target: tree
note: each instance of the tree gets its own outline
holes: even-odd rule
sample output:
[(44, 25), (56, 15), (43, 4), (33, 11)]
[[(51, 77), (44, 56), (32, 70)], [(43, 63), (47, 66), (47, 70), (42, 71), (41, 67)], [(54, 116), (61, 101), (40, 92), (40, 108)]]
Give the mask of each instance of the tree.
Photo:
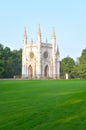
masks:
[(67, 58), (62, 59), (61, 64), (61, 74), (63, 74), (63, 75), (67, 73), (70, 75), (71, 75), (72, 78), (72, 72), (75, 65), (75, 60), (74, 62), (73, 58), (69, 57), (65, 57)]
[(20, 49), (19, 51), (15, 50), (12, 51), (12, 71), (13, 75), (11, 76), (17, 75), (21, 75), (22, 63), (22, 50)]
[(2, 44), (0, 44), (0, 78), (4, 77), (3, 76), (4, 70), (4, 48)]
[(77, 69), (77, 73), (78, 77), (82, 78), (86, 78), (86, 48), (82, 50), (82, 53), (80, 57), (79, 58), (79, 62), (76, 66), (75, 68)]
[(13, 78), (14, 75), (21, 75), (22, 61), (22, 51), (21, 48), (18, 52), (18, 50), (15, 50), (11, 51), (10, 48), (6, 47), (4, 49), (4, 47), (1, 43), (0, 46), (0, 78)]

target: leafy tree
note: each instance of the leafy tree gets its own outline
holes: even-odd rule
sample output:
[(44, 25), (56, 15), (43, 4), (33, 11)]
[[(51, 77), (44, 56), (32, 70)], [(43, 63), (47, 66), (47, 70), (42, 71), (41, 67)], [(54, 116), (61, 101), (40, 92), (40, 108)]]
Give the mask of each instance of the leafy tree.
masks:
[(22, 51), (21, 48), (18, 52), (18, 50), (15, 50), (11, 51), (10, 48), (6, 47), (4, 48), (2, 44), (0, 44), (0, 78), (11, 78), (15, 75), (21, 75), (22, 61)]
[(20, 49), (19, 51), (15, 50), (12, 51), (12, 61), (13, 59), (12, 66), (12, 73), (15, 74), (11, 76), (17, 75), (21, 75), (22, 63), (22, 50)]
[(65, 57), (67, 58), (62, 59), (61, 64), (61, 74), (66, 74), (67, 73), (71, 75), (72, 78), (72, 72), (75, 65), (75, 60), (74, 62), (73, 58), (69, 57)]
[(3, 76), (4, 70), (4, 48), (2, 44), (0, 44), (0, 78), (4, 77)]
[(79, 62), (76, 66), (75, 68), (77, 69), (77, 73), (78, 77), (82, 78), (86, 78), (86, 48), (82, 50), (82, 53), (80, 57), (79, 58)]

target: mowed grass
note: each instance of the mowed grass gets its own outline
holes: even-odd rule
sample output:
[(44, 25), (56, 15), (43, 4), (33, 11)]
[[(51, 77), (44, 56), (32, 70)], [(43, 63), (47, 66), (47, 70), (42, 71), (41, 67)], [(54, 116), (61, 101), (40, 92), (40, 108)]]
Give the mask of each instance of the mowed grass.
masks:
[(86, 81), (84, 80), (67, 80), (69, 81), (63, 80), (49, 80), (43, 81), (39, 80), (35, 81), (36, 80), (28, 81), (13, 81), (7, 80), (9, 81), (0, 81), (0, 130), (86, 130)]

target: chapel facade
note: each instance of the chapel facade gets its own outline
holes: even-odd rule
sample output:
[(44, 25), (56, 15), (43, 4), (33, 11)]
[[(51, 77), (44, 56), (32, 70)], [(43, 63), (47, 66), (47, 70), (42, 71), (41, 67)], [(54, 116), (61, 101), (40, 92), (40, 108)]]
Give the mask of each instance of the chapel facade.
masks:
[(55, 78), (59, 79), (60, 77), (60, 63), (59, 54), (60, 56), (58, 46), (56, 43), (56, 37), (54, 29), (53, 29), (51, 37), (51, 43), (48, 43), (46, 39), (46, 43), (42, 42), (40, 26), (39, 24), (37, 34), (37, 38), (36, 42), (32, 42), (34, 41), (32, 39), (30, 43), (27, 42), (27, 35), (26, 28), (25, 28), (23, 37), (22, 48), (22, 78), (25, 79), (23, 78), (32, 79), (41, 79), (52, 78), (57, 79)]

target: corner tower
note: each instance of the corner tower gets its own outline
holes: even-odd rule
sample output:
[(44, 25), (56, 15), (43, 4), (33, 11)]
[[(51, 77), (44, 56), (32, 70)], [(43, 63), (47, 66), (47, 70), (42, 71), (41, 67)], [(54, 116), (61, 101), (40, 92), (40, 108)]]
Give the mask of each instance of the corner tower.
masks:
[(25, 78), (26, 76), (26, 67), (25, 62), (26, 64), (26, 57), (25, 59), (26, 55), (26, 50), (27, 38), (27, 33), (26, 28), (25, 26), (24, 31), (22, 43), (22, 77)]
[(53, 77), (56, 77), (56, 37), (54, 28), (53, 27), (52, 34), (52, 60), (53, 72)]
[(41, 68), (42, 70), (41, 65), (41, 60), (42, 60), (41, 56), (42, 44), (41, 37), (41, 33), (40, 24), (38, 25), (37, 38), (37, 46), (38, 58), (38, 72), (37, 70), (38, 77), (41, 77), (42, 75), (42, 71)]

